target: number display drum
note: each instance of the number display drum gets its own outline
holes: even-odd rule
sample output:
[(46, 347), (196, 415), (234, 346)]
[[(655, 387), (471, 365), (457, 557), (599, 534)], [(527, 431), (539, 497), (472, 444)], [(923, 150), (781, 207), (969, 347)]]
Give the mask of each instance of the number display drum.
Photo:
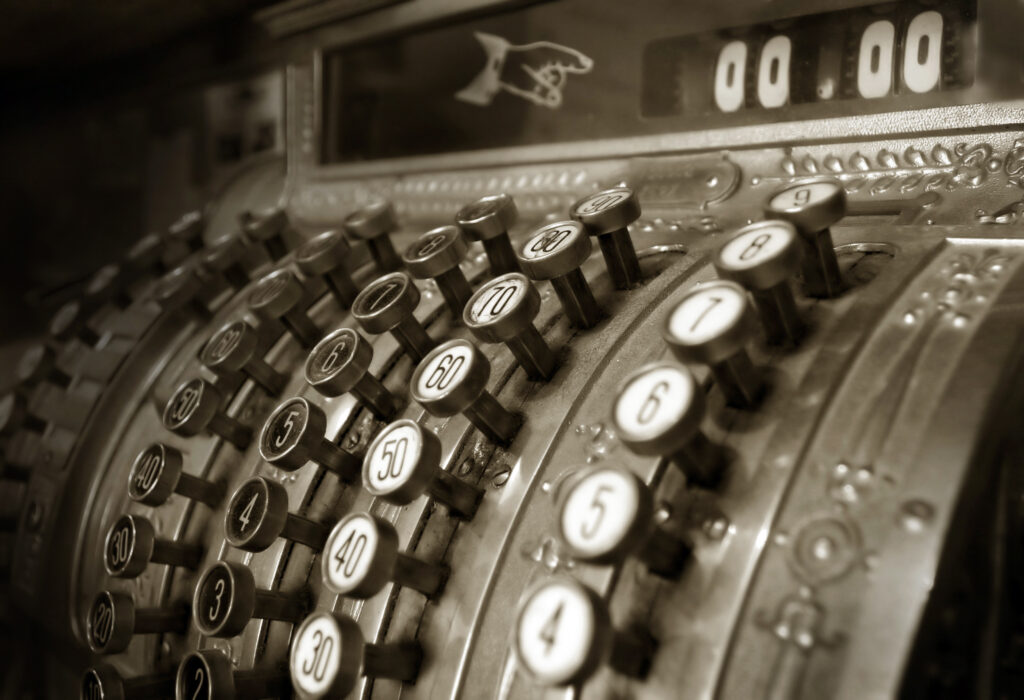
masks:
[(183, 472), (183, 456), (177, 449), (160, 443), (155, 443), (139, 452), (129, 472), (128, 495), (134, 501), (153, 506), (163, 505), (174, 492), (188, 498), (202, 502), (211, 507), (216, 507), (223, 497), (225, 490), (224, 482), (213, 482), (190, 475)]
[(241, 633), (251, 619), (256, 618), (287, 621), (297, 623), (304, 617), (309, 605), (308, 597), (304, 594), (273, 591), (256, 588), (255, 580), (250, 569), (240, 563), (220, 561), (208, 567), (199, 577), (193, 599), (194, 623), (203, 635), (215, 637), (234, 637)]
[(678, 576), (691, 550), (686, 542), (654, 524), (654, 498), (648, 486), (636, 475), (619, 468), (605, 467), (588, 471), (571, 483), (560, 502), (558, 524), (560, 537), (574, 558), (597, 564), (617, 564), (632, 554), (644, 562), (653, 573), (668, 578)]
[(509, 194), (500, 193), (486, 196), (462, 208), (455, 217), (456, 224), (462, 228), (472, 240), (482, 242), (489, 261), (491, 273), (497, 275), (520, 271), (520, 267), (508, 233), (518, 218), (518, 211), (513, 198)]
[(288, 692), (289, 681), (287, 671), (278, 667), (236, 671), (227, 655), (216, 649), (204, 649), (190, 652), (183, 657), (179, 664), (176, 676), (175, 689), (177, 700), (227, 700), (249, 698), (281, 697)]
[(769, 344), (796, 343), (803, 336), (804, 325), (796, 305), (789, 280), (796, 275), (800, 265), (802, 253), (796, 229), (789, 222), (773, 220), (755, 223), (741, 228), (714, 255), (714, 267), (721, 277), (738, 283), (750, 291), (755, 301), (765, 332)]
[(613, 628), (607, 606), (594, 591), (571, 579), (560, 577), (544, 581), (527, 592), (520, 605), (516, 619), (514, 651), (522, 669), (540, 684), (558, 687), (572, 685), (585, 681), (605, 663), (620, 674), (641, 678), (646, 675), (655, 645), (650, 637), (639, 634), (619, 632)]
[(330, 333), (321, 340), (310, 353), (305, 364), (304, 372), (306, 381), (323, 396), (336, 397), (351, 391), (363, 405), (380, 420), (389, 420), (397, 410), (397, 399), (369, 370), (373, 355), (372, 345), (353, 329), (341, 328)]
[(433, 279), (444, 297), (449, 310), (459, 319), (468, 300), (472, 294), (472, 288), (459, 266), (465, 258), (468, 251), (468, 243), (461, 229), (450, 225), (436, 228), (425, 233), (408, 247), (403, 258), (406, 267), (413, 276), (419, 279)]
[(663, 323), (662, 334), (674, 356), (682, 362), (699, 362), (709, 365), (719, 386), (730, 405), (747, 408), (754, 407), (763, 392), (764, 383), (761, 370), (754, 366), (746, 349), (747, 343), (753, 339), (757, 328), (757, 321), (744, 289), (735, 283), (724, 281), (717, 281), (701, 285), (690, 291), (671, 308)]
[(522, 416), (510, 412), (495, 399), (485, 388), (490, 375), (490, 365), (483, 353), (470, 342), (462, 339), (453, 339), (437, 347), (419, 363), (411, 378), (411, 396), (433, 415), (441, 417), (462, 413), (490, 440), (498, 444), (509, 445), (522, 423)]
[(306, 700), (347, 697), (355, 688), (361, 675), (371, 678), (386, 678), (409, 682), (416, 679), (422, 659), (422, 651), (417, 643), (373, 644), (365, 642), (358, 623), (349, 616), (331, 612), (316, 612), (309, 616), (297, 630), (291, 648), (289, 663), (292, 684), (297, 697)]
[(612, 420), (621, 440), (638, 455), (667, 456), (686, 473), (688, 481), (707, 487), (716, 485), (720, 478), (721, 453), (699, 429), (705, 410), (705, 399), (702, 389), (688, 368), (671, 362), (659, 362), (643, 366), (627, 377), (620, 387), (612, 407)]
[(482, 490), (452, 475), (440, 467), (441, 445), (438, 436), (411, 419), (401, 419), (386, 426), (376, 437), (367, 449), (363, 464), (363, 484), (369, 493), (397, 505), (406, 505), (425, 493), (447, 506), (453, 515), (467, 519), (474, 515), (482, 496)]
[(525, 275), (514, 272), (494, 278), (483, 285), (470, 299), (466, 305), (463, 314), (463, 322), (477, 338), (484, 342), (504, 342), (532, 380), (549, 380), (556, 369), (557, 358), (533, 323), (540, 309), (540, 295)]
[(335, 473), (344, 481), (351, 482), (358, 478), (361, 460), (325, 438), (327, 418), (323, 410), (302, 397), (294, 397), (279, 404), (265, 422), (259, 438), (259, 449), (262, 457), (268, 462), (287, 471), (293, 471), (312, 461)]
[(420, 292), (409, 275), (403, 272), (396, 272), (379, 278), (367, 286), (358, 296), (352, 306), (352, 314), (367, 333), (377, 334), (390, 332), (412, 359), (418, 363), (436, 344), (419, 321), (414, 317), (414, 312), (420, 301)]
[(589, 234), (596, 236), (612, 280), (617, 289), (628, 289), (639, 283), (642, 277), (638, 259), (627, 227), (640, 217), (641, 211), (638, 200), (631, 188), (619, 187), (588, 195), (577, 201), (571, 209), (571, 217), (585, 226)]
[(399, 551), (398, 535), (391, 523), (365, 512), (357, 512), (348, 515), (336, 524), (329, 536), (321, 562), (324, 585), (335, 593), (361, 599), (372, 597), (389, 582), (421, 592), (429, 598), (439, 595), (448, 574), (446, 567), (429, 563), (419, 558)]
[(827, 180), (817, 180), (789, 186), (770, 197), (765, 207), (766, 217), (788, 221), (797, 228), (803, 248), (802, 273), (805, 290), (809, 296), (823, 298), (837, 297), (842, 291), (843, 284), (829, 227), (839, 221), (846, 214), (846, 200), (845, 191), (839, 182)]
[(252, 477), (237, 488), (228, 505), (224, 523), (226, 539), (233, 546), (252, 552), (265, 550), (279, 537), (304, 544), (317, 551), (321, 549), (327, 534), (327, 528), (322, 524), (288, 512), (288, 492), (281, 484), (262, 477)]
[(519, 261), (526, 274), (536, 280), (550, 280), (571, 325), (585, 329), (594, 327), (601, 320), (601, 311), (580, 268), (592, 253), (592, 244), (582, 224), (575, 221), (561, 221), (539, 228), (519, 249)]

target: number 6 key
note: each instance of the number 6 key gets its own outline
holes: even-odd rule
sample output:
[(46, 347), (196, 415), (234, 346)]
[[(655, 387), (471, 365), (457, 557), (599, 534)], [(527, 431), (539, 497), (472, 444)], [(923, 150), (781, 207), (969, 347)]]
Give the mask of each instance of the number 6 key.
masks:
[(418, 591), (431, 599), (440, 593), (448, 574), (447, 567), (430, 563), (419, 558), (399, 551), (397, 531), (389, 522), (365, 512), (357, 512), (349, 515), (337, 523), (329, 536), (321, 562), (324, 585), (333, 592), (359, 599), (371, 598), (389, 582)]
[(690, 551), (688, 543), (654, 524), (654, 498), (648, 486), (635, 474), (618, 468), (605, 467), (590, 471), (574, 482), (561, 500), (558, 523), (560, 536), (574, 558), (597, 564), (617, 564), (630, 555), (636, 555), (653, 573), (667, 578), (678, 577)]
[(386, 426), (377, 436), (368, 448), (363, 464), (363, 484), (369, 493), (397, 505), (406, 505), (425, 493), (447, 506), (454, 516), (469, 520), (475, 513), (483, 493), (480, 489), (459, 479), (440, 468), (441, 444), (437, 436), (411, 419), (401, 419)]
[(653, 456), (660, 455), (670, 458), (686, 475), (689, 482), (708, 487), (716, 485), (721, 477), (721, 452), (699, 429), (705, 410), (705, 400), (702, 388), (687, 367), (670, 362), (660, 362), (646, 365), (627, 377), (621, 386), (612, 407), (612, 420), (621, 440), (636, 454)]
[(716, 252), (713, 265), (721, 277), (738, 283), (750, 291), (757, 307), (765, 330), (767, 342), (771, 344), (796, 343), (803, 334), (804, 326), (795, 302), (789, 280), (798, 272), (802, 255), (798, 235), (792, 224), (784, 221), (763, 221), (743, 227)]

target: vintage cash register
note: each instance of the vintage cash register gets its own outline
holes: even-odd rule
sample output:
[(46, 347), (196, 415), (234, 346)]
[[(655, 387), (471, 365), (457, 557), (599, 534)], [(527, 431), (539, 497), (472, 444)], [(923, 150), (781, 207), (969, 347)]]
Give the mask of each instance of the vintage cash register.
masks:
[(254, 14), (284, 56), (271, 71), (283, 86), (285, 176), (272, 187), (243, 176), (165, 230), (147, 232), (51, 318), (48, 334), (18, 362), (19, 387), (1, 401), (10, 637), (27, 639), (1, 663), (24, 697), (103, 699), (343, 698), (1016, 698), (1024, 694), (1024, 341), (1024, 5), (1010, 0), (687, 2), (428, 0), (288, 1)]

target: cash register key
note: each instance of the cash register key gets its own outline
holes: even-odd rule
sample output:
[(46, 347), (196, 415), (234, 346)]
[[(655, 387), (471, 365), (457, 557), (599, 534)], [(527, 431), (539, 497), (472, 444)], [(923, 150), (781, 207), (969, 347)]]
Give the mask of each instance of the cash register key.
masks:
[(319, 342), (310, 353), (304, 366), (304, 375), (307, 382), (322, 395), (331, 398), (350, 392), (379, 420), (389, 420), (397, 412), (398, 400), (369, 370), (373, 355), (373, 346), (353, 329), (341, 328), (330, 333)]
[(280, 483), (258, 476), (247, 480), (238, 487), (229, 501), (224, 521), (227, 542), (233, 546), (247, 551), (258, 552), (268, 549), (279, 537), (306, 545), (315, 551), (321, 551), (329, 529), (322, 524), (288, 511), (288, 492)]
[(109, 575), (119, 578), (135, 578), (142, 574), (150, 563), (195, 569), (199, 565), (203, 552), (202, 546), (193, 545), (157, 538), (153, 525), (142, 516), (126, 514), (118, 518), (108, 530), (104, 543), (104, 566)]
[(305, 348), (312, 348), (321, 337), (322, 332), (302, 308), (301, 304), (305, 297), (303, 286), (296, 276), (288, 270), (280, 269), (267, 274), (256, 283), (249, 296), (249, 308), (260, 317), (270, 321), (280, 321), (288, 332)]
[(236, 290), (242, 290), (250, 283), (250, 275), (243, 262), (247, 254), (250, 244), (241, 235), (237, 234), (222, 238), (214, 242), (211, 248), (202, 256), (200, 264), (209, 274), (222, 276), (226, 283)]
[(134, 281), (145, 275), (162, 275), (169, 269), (164, 260), (165, 242), (157, 233), (149, 233), (141, 238), (130, 248), (122, 265), (126, 281)]
[(359, 599), (370, 598), (382, 590), (387, 583), (393, 582), (397, 585), (415, 590), (430, 598), (438, 596), (448, 575), (447, 567), (431, 563), (413, 555), (399, 551), (398, 535), (391, 523), (365, 512), (356, 512), (348, 515), (336, 524), (329, 536), (321, 562), (324, 585), (335, 593)]
[(135, 634), (182, 633), (187, 630), (189, 618), (188, 605), (176, 604), (158, 608), (137, 608), (130, 594), (102, 590), (94, 599), (89, 609), (86, 625), (86, 635), (90, 649), (96, 654), (114, 654), (125, 650)]
[(715, 486), (720, 480), (722, 456), (720, 449), (709, 441), (699, 427), (705, 412), (705, 398), (702, 388), (688, 368), (673, 362), (657, 362), (643, 366), (628, 376), (620, 387), (612, 406), (612, 422), (622, 442), (637, 454), (647, 456), (666, 456), (686, 474), (688, 482), (707, 487)]
[(256, 330), (243, 321), (235, 321), (222, 326), (207, 342), (200, 355), (201, 362), (218, 375), (232, 376), (241, 371), (273, 396), (279, 395), (287, 383), (289, 377), (270, 366), (258, 353), (260, 342), (259, 336)]
[(12, 391), (0, 396), (0, 435), (5, 437), (14, 434), (17, 430), (22, 429), (41, 434), (46, 430), (47, 425), (46, 421), (32, 413), (28, 406), (28, 400), (19, 393)]
[(589, 234), (597, 238), (610, 275), (616, 289), (628, 289), (637, 285), (641, 280), (641, 272), (638, 259), (627, 227), (638, 219), (641, 213), (639, 202), (631, 189), (624, 187), (618, 187), (591, 194), (577, 201), (571, 209), (571, 217), (585, 226)]
[(402, 262), (394, 247), (389, 234), (398, 228), (396, 215), (391, 202), (379, 201), (370, 204), (350, 214), (344, 221), (346, 233), (358, 239), (365, 241), (380, 272), (387, 273), (401, 269)]
[(245, 450), (252, 438), (252, 430), (220, 410), (225, 400), (222, 392), (213, 384), (201, 378), (195, 378), (181, 384), (166, 404), (162, 417), (165, 428), (188, 438), (208, 431), (235, 445), (238, 449)]
[(520, 667), (539, 684), (552, 687), (561, 687), (583, 683), (604, 665), (623, 675), (640, 678), (646, 676), (656, 644), (647, 634), (617, 630), (613, 627), (607, 605), (593, 590), (572, 579), (560, 576), (543, 581), (528, 590), (519, 607), (514, 629), (514, 651)]
[(162, 309), (168, 312), (183, 310), (187, 312), (197, 319), (203, 321), (209, 320), (212, 316), (211, 310), (201, 301), (199, 297), (208, 281), (200, 276), (196, 266), (189, 261), (175, 268), (159, 279), (154, 289), (153, 296)]
[(509, 231), (518, 219), (518, 210), (511, 195), (500, 193), (486, 196), (462, 208), (455, 217), (456, 224), (466, 232), (470, 239), (482, 243), (489, 262), (491, 273), (495, 275), (522, 271), (511, 242)]
[(557, 357), (533, 323), (540, 309), (540, 296), (535, 287), (525, 275), (514, 271), (487, 281), (471, 298), (466, 305), (463, 314), (463, 322), (480, 341), (491, 343), (502, 342), (509, 348), (530, 379), (547, 381), (553, 375), (557, 365)]
[(202, 210), (193, 210), (184, 214), (169, 226), (166, 235), (167, 240), (184, 245), (191, 253), (201, 250), (204, 246), (203, 236), (206, 224)]
[(519, 249), (519, 261), (525, 273), (534, 280), (550, 280), (550, 281), (572, 326), (585, 329), (591, 328), (601, 320), (601, 311), (580, 268), (592, 252), (592, 243), (581, 223), (574, 221), (561, 221), (539, 228)]
[(48, 329), (51, 336), (57, 341), (64, 342), (76, 338), (89, 347), (95, 347), (100, 342), (100, 335), (88, 326), (87, 322), (91, 312), (80, 300), (70, 300), (60, 307), (51, 319)]
[(176, 700), (255, 700), (284, 697), (288, 692), (289, 682), (287, 669), (277, 666), (261, 669), (235, 670), (231, 661), (224, 652), (214, 649), (203, 649), (190, 652), (180, 660), (176, 676), (175, 691)]
[(822, 298), (836, 297), (843, 291), (843, 285), (830, 228), (846, 215), (846, 194), (841, 184), (833, 180), (818, 180), (794, 184), (779, 191), (770, 197), (765, 207), (765, 213), (768, 218), (784, 220), (795, 226), (804, 249), (802, 267), (804, 287), (808, 296)]
[(172, 697), (174, 693), (175, 673), (157, 673), (125, 678), (110, 664), (99, 662), (86, 669), (81, 679), (79, 700), (148, 700)]
[(447, 507), (453, 516), (470, 520), (476, 512), (483, 493), (481, 489), (462, 480), (441, 468), (441, 444), (436, 434), (410, 419), (402, 419), (389, 424), (380, 431), (368, 448), (363, 463), (361, 480), (368, 493), (396, 505), (406, 505), (425, 494)]
[(617, 467), (601, 467), (587, 472), (569, 485), (568, 489), (560, 500), (558, 526), (560, 536), (573, 558), (595, 564), (618, 565), (628, 556), (634, 556), (644, 562), (652, 573), (668, 578), (678, 577), (690, 553), (689, 544), (654, 523), (654, 498), (649, 487), (635, 474)]
[(267, 462), (287, 471), (297, 470), (311, 461), (338, 475), (343, 481), (350, 482), (357, 480), (361, 463), (360, 459), (326, 438), (327, 416), (320, 407), (301, 397), (295, 397), (286, 400), (278, 405), (267, 419), (260, 434), (259, 447), (261, 455)]
[(255, 618), (285, 621), (297, 624), (303, 619), (309, 607), (309, 599), (307, 593), (287, 593), (257, 588), (252, 571), (244, 565), (234, 562), (218, 561), (209, 566), (199, 577), (193, 597), (194, 621), (200, 633), (206, 636), (225, 638), (237, 636), (244, 630), (249, 621)]
[(18, 382), (26, 386), (33, 386), (42, 382), (48, 382), (63, 388), (68, 388), (73, 378), (57, 366), (57, 353), (53, 348), (44, 343), (35, 343), (23, 352), (15, 368), (15, 376)]
[(87, 282), (85, 288), (85, 295), (95, 307), (111, 301), (120, 309), (124, 309), (130, 306), (133, 300), (125, 288), (125, 274), (118, 264), (108, 264), (97, 270)]
[(297, 630), (291, 647), (289, 664), (292, 683), (296, 696), (302, 700), (323, 700), (346, 697), (355, 689), (360, 677), (392, 679), (410, 683), (415, 681), (422, 661), (422, 650), (417, 642), (405, 642), (381, 644), (366, 643), (357, 622), (349, 616), (339, 613), (322, 611), (311, 614)]
[(789, 222), (772, 220), (751, 224), (742, 228), (720, 247), (714, 257), (714, 265), (720, 277), (738, 283), (748, 290), (754, 298), (766, 335), (769, 344), (796, 344), (803, 335), (804, 327), (789, 281), (798, 272), (802, 254), (798, 234)]
[(420, 292), (410, 276), (404, 272), (395, 272), (379, 278), (368, 285), (358, 296), (352, 306), (352, 314), (363, 329), (372, 334), (390, 332), (413, 361), (419, 362), (436, 344), (419, 321), (414, 317), (414, 312), (420, 301)]
[(223, 498), (225, 491), (224, 482), (214, 482), (183, 472), (183, 457), (181, 452), (175, 448), (161, 443), (154, 443), (141, 451), (135, 459), (130, 470), (128, 480), (128, 495), (134, 501), (148, 505), (155, 506), (164, 504), (173, 493), (201, 502), (212, 508), (217, 507)]
[(277, 207), (272, 207), (256, 212), (251, 212), (246, 215), (243, 225), (243, 231), (249, 239), (262, 245), (268, 255), (272, 260), (277, 261), (284, 257), (298, 243), (298, 236), (291, 229), (287, 214), (283, 208)]
[(522, 416), (506, 409), (486, 388), (490, 373), (490, 364), (485, 355), (470, 341), (462, 339), (452, 339), (438, 346), (421, 361), (413, 373), (410, 385), (410, 395), (434, 416), (447, 417), (461, 413), (491, 441), (500, 445), (509, 445), (522, 424)]
[(350, 244), (341, 231), (331, 230), (317, 235), (302, 245), (296, 252), (296, 263), (300, 271), (308, 277), (321, 277), (341, 309), (348, 310), (360, 291), (353, 279), (348, 264), (352, 254)]
[(730, 405), (742, 408), (750, 408), (756, 405), (764, 389), (762, 370), (753, 364), (746, 347), (756, 334), (758, 322), (745, 290), (734, 282), (716, 281), (700, 285), (685, 295), (666, 315), (662, 329), (662, 334), (674, 356), (682, 362), (696, 362), (706, 364), (710, 367), (717, 383)]
[(455, 226), (443, 226), (431, 230), (422, 235), (407, 248), (403, 258), (404, 264), (411, 274), (418, 279), (433, 279), (442, 293), (448, 307), (457, 319), (461, 319), (463, 309), (472, 294), (472, 289), (459, 264), (464, 260), (468, 251), (468, 244), (461, 229)]

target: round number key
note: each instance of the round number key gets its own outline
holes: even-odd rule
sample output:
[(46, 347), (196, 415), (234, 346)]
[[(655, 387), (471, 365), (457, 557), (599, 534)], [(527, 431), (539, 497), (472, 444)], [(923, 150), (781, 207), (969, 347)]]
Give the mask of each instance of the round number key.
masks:
[(294, 274), (288, 270), (278, 269), (266, 275), (258, 281), (249, 296), (249, 306), (259, 317), (272, 321), (280, 321), (288, 332), (297, 340), (302, 347), (311, 348), (322, 335), (321, 331), (301, 307), (305, 294), (302, 285)]
[(219, 375), (230, 377), (238, 372), (242, 372), (264, 388), (270, 395), (275, 396), (280, 394), (287, 382), (287, 377), (273, 368), (258, 354), (259, 336), (256, 330), (243, 321), (235, 321), (221, 327), (210, 339), (204, 347), (199, 357), (203, 364)]
[(216, 637), (234, 637), (241, 633), (251, 619), (256, 618), (287, 621), (297, 623), (304, 617), (309, 603), (306, 595), (257, 589), (251, 570), (244, 565), (232, 562), (219, 561), (213, 564), (202, 573), (196, 586), (193, 600), (194, 622), (202, 635)]
[(172, 493), (177, 493), (187, 498), (202, 502), (211, 507), (216, 507), (223, 497), (226, 488), (222, 482), (213, 482), (183, 473), (183, 458), (181, 452), (174, 448), (160, 443), (154, 443), (140, 452), (133, 463), (129, 473), (128, 484), (128, 495), (134, 501), (153, 506), (161, 505), (167, 501)]
[(149, 700), (153, 698), (168, 697), (174, 693), (175, 673), (161, 673), (129, 678), (125, 678), (111, 665), (104, 663), (97, 663), (86, 670), (82, 676), (79, 696), (80, 700)]
[(459, 479), (440, 468), (441, 447), (439, 437), (412, 420), (403, 419), (394, 422), (383, 428), (368, 448), (363, 464), (363, 484), (370, 494), (399, 505), (406, 505), (425, 493), (447, 506), (453, 514), (465, 518), (472, 518), (482, 496), (481, 490)]
[(783, 221), (765, 221), (743, 227), (716, 252), (714, 266), (721, 277), (738, 283), (750, 291), (758, 308), (768, 343), (797, 342), (802, 335), (803, 325), (788, 280), (795, 275), (800, 265), (801, 251), (797, 233), (792, 225)]
[(582, 223), (590, 234), (597, 237), (610, 275), (616, 288), (627, 289), (636, 285), (642, 279), (639, 262), (627, 228), (640, 217), (641, 212), (638, 200), (630, 188), (618, 187), (591, 194), (577, 201), (571, 209), (572, 218)]
[(279, 667), (236, 671), (231, 659), (220, 650), (204, 649), (190, 652), (183, 657), (179, 664), (176, 676), (175, 691), (177, 700), (232, 700), (246, 698), (282, 697), (288, 692), (289, 682), (287, 671)]
[(401, 269), (402, 263), (388, 234), (397, 229), (398, 225), (394, 208), (389, 202), (380, 201), (372, 203), (349, 215), (344, 222), (346, 232), (353, 237), (365, 241), (375, 262), (382, 274)]
[(302, 273), (308, 277), (318, 276), (322, 278), (334, 298), (342, 309), (348, 309), (358, 294), (359, 289), (353, 280), (347, 264), (351, 256), (351, 246), (341, 231), (327, 231), (311, 239), (301, 246), (296, 253), (296, 263)]
[(485, 196), (461, 209), (456, 216), (456, 223), (471, 239), (482, 243), (489, 260), (491, 273), (497, 275), (513, 272), (519, 272), (520, 268), (509, 235), (509, 230), (518, 220), (518, 212), (514, 200), (510, 195), (503, 193)]
[(427, 232), (409, 246), (403, 257), (404, 263), (412, 275), (420, 279), (434, 279), (450, 310), (457, 318), (461, 318), (463, 309), (472, 293), (472, 289), (459, 265), (465, 258), (468, 251), (468, 244), (461, 229), (455, 226), (443, 226)]
[(391, 523), (364, 512), (357, 512), (349, 515), (336, 524), (328, 538), (322, 563), (323, 580), (326, 587), (336, 593), (362, 599), (371, 597), (380, 591), (389, 582), (416, 590), (431, 598), (438, 595), (447, 577), (447, 568), (429, 563), (420, 558), (398, 551), (398, 535)]
[(536, 380), (549, 380), (556, 368), (557, 358), (535, 326), (533, 322), (540, 309), (540, 295), (525, 275), (516, 272), (503, 275), (487, 282), (471, 297), (463, 313), (464, 322), (477, 338), (485, 342), (502, 342), (506, 344), (530, 378)]
[(758, 401), (764, 386), (760, 370), (753, 365), (745, 345), (754, 337), (757, 321), (744, 289), (733, 282), (719, 281), (699, 286), (688, 293), (668, 312), (663, 327), (663, 336), (675, 356), (683, 362), (701, 362), (709, 365), (719, 386), (732, 406), (751, 407)]
[(841, 219), (846, 214), (846, 199), (845, 190), (839, 182), (831, 180), (802, 182), (782, 189), (770, 198), (765, 208), (768, 218), (785, 220), (794, 225), (799, 233), (804, 250), (802, 269), (805, 289), (810, 297), (833, 297), (842, 292), (842, 281), (829, 227)]
[(292, 644), (289, 663), (292, 683), (297, 696), (305, 700), (347, 697), (355, 688), (361, 675), (373, 678), (386, 678), (410, 682), (416, 679), (423, 654), (417, 643), (369, 644), (365, 642), (358, 624), (352, 618), (342, 614), (329, 612), (317, 612), (309, 616), (298, 629)]
[(352, 306), (352, 314), (367, 333), (377, 334), (390, 332), (413, 361), (420, 361), (436, 344), (416, 318), (414, 312), (420, 300), (420, 293), (414, 282), (406, 273), (396, 272), (379, 278), (366, 287), (358, 296)]
[(200, 297), (206, 286), (207, 280), (199, 276), (198, 265), (191, 263), (185, 263), (173, 269), (158, 280), (153, 292), (153, 297), (164, 311), (172, 312), (181, 310), (187, 312), (200, 321), (207, 321), (212, 317), (212, 313), (208, 306), (204, 304)]
[(649, 638), (617, 632), (612, 625), (606, 604), (590, 589), (571, 579), (557, 578), (542, 582), (527, 593), (520, 605), (516, 621), (514, 651), (521, 667), (538, 682), (547, 686), (568, 686), (587, 680), (604, 663), (621, 673), (639, 678), (647, 673), (654, 644)]
[(537, 230), (520, 248), (519, 259), (523, 269), (533, 280), (550, 280), (571, 325), (584, 329), (591, 328), (599, 322), (601, 313), (591, 289), (580, 268), (592, 253), (592, 244), (583, 226), (576, 221), (563, 221), (550, 224)]
[(705, 408), (704, 392), (690, 371), (683, 366), (667, 362), (646, 365), (627, 377), (619, 389), (612, 408), (612, 420), (621, 440), (638, 455), (667, 455), (684, 471), (689, 481), (705, 486), (714, 486), (720, 478), (720, 453), (701, 432), (700, 427)]
[(298, 240), (298, 236), (290, 225), (287, 214), (284, 209), (277, 207), (271, 207), (255, 212), (244, 212), (242, 226), (245, 233), (249, 239), (262, 245), (269, 257), (273, 260), (278, 260), (285, 256), (295, 245)]
[(232, 235), (220, 239), (214, 242), (211, 247), (202, 257), (200, 263), (203, 269), (210, 275), (222, 277), (225, 282), (236, 290), (242, 290), (249, 284), (250, 280), (249, 272), (246, 266), (246, 261), (250, 253), (250, 243), (240, 235)]
[(252, 437), (251, 429), (228, 416), (220, 408), (224, 402), (223, 394), (215, 385), (200, 378), (196, 378), (181, 384), (166, 404), (162, 417), (164, 426), (169, 430), (183, 436), (193, 437), (207, 430), (231, 443), (241, 450), (247, 447)]
[(489, 440), (502, 445), (509, 444), (521, 426), (522, 417), (505, 409), (485, 388), (490, 375), (490, 365), (486, 357), (470, 341), (454, 339), (442, 344), (429, 353), (414, 371), (411, 382), (411, 395), (433, 415), (445, 418), (462, 412)]
[(617, 564), (630, 555), (635, 555), (647, 564), (652, 572), (665, 577), (674, 577), (679, 574), (690, 550), (687, 544), (654, 524), (654, 499), (647, 485), (634, 474), (621, 469), (606, 467), (590, 471), (573, 483), (560, 503), (559, 530), (561, 538), (575, 558), (598, 564)]
[(139, 576), (150, 563), (163, 564), (194, 569), (198, 566), (202, 556), (202, 547), (157, 538), (153, 525), (146, 519), (141, 516), (126, 514), (116, 520), (107, 532), (104, 547), (104, 563), (107, 573), (114, 577), (125, 578), (133, 578)]
[(93, 652), (99, 654), (115, 654), (126, 649), (134, 635), (173, 632), (181, 633), (187, 629), (189, 614), (187, 606), (179, 604), (164, 608), (136, 608), (130, 594), (104, 591), (95, 596), (86, 621), (86, 637)]
[(229, 503), (225, 517), (225, 533), (227, 541), (233, 546), (252, 552), (265, 550), (279, 537), (304, 544), (319, 552), (327, 536), (327, 528), (322, 524), (288, 512), (288, 495), (286, 489), (279, 483), (257, 476), (242, 483), (235, 491)]
[(317, 344), (311, 352), (305, 364), (305, 380), (321, 394), (328, 397), (336, 397), (351, 391), (366, 408), (380, 420), (386, 420), (392, 417), (397, 410), (397, 399), (369, 370), (373, 355), (373, 346), (355, 331), (348, 328), (341, 328), (330, 333)]
[(271, 464), (288, 471), (293, 471), (312, 461), (335, 473), (345, 482), (357, 480), (362, 460), (325, 438), (327, 418), (323, 410), (300, 396), (282, 402), (267, 419), (260, 436), (259, 447), (262, 457)]

